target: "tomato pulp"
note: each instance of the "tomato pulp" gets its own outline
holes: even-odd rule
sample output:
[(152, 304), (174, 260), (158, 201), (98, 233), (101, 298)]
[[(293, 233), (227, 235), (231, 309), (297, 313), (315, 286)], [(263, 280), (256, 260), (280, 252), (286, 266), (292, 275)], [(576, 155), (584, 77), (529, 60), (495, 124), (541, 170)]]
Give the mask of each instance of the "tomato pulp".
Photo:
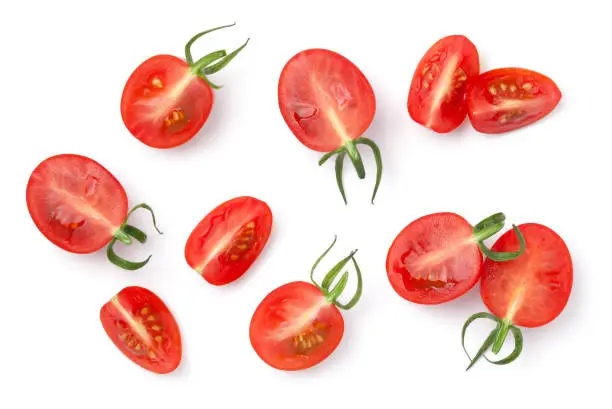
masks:
[(150, 371), (161, 374), (169, 373), (175, 370), (180, 363), (182, 355), (182, 346), (179, 328), (173, 316), (167, 307), (159, 297), (149, 290), (141, 287), (134, 286), (125, 288), (116, 295), (100, 309), (100, 317), (103, 327), (110, 339), (121, 352), (133, 362)]
[(267, 242), (271, 232), (273, 221), (272, 213), (266, 202), (250, 197), (237, 197), (221, 204), (204, 217), (192, 232), (187, 241), (185, 248), (185, 257), (188, 264), (210, 283), (216, 285), (222, 285), (227, 284), (241, 277), (250, 267), (262, 251)]
[(413, 75), (407, 103), (408, 111), (412, 119), (416, 122), (439, 133), (447, 133), (459, 127), (465, 119), (467, 112), (466, 96), (468, 85), (479, 73), (480, 68), (478, 51), (474, 45), (467, 37), (460, 35), (453, 35), (442, 38), (427, 51), (420, 61)]
[(281, 73), (278, 86), (278, 100), (281, 113), (286, 123), (297, 139), (305, 146), (316, 151), (329, 153), (320, 160), (320, 166), (336, 154), (336, 164), (337, 182), (345, 204), (346, 200), (342, 183), (342, 162), (348, 154), (355, 167), (360, 178), (365, 178), (365, 170), (356, 144), (364, 144), (373, 150), (377, 166), (377, 181), (372, 200), (374, 200), (382, 171), (382, 164), (379, 150), (373, 141), (363, 137), (364, 132), (368, 129), (374, 117), (376, 105), (373, 89), (364, 75), (353, 63), (343, 56), (333, 51), (322, 49), (309, 49), (296, 54), (287, 63)]
[(132, 135), (148, 146), (156, 148), (172, 148), (183, 144), (192, 139), (203, 126), (211, 112), (214, 99), (212, 88), (220, 88), (208, 80), (207, 76), (216, 73), (227, 65), (246, 45), (248, 41), (236, 50), (229, 54), (224, 50), (215, 51), (194, 62), (191, 53), (191, 45), (203, 35), (230, 26), (224, 26), (202, 32), (194, 36), (185, 47), (185, 60), (169, 55), (159, 55), (151, 57), (136, 68), (129, 78), (124, 88), (121, 103), (121, 114), (125, 125)]

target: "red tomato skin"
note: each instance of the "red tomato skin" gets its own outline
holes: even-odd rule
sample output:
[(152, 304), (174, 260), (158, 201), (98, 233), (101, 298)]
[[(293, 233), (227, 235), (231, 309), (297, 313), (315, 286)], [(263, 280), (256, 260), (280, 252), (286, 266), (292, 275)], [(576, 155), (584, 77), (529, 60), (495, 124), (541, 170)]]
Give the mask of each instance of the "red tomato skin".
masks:
[[(472, 226), (462, 217), (454, 213), (445, 212), (426, 215), (410, 223), (395, 238), (388, 252), (386, 264), (387, 275), (392, 287), (398, 295), (411, 302), (419, 304), (433, 305), (452, 301), (472, 289), (481, 276), (483, 256), (474, 238)], [(455, 252), (444, 254), (445, 249), (453, 249), (455, 245)], [(434, 274), (435, 280), (431, 280), (431, 274)]]
[[(204, 79), (192, 73), (189, 64), (180, 58), (169, 55), (156, 55), (145, 61), (133, 71), (124, 88), (121, 101), (121, 113), (123, 121), (130, 133), (144, 144), (154, 148), (163, 149), (171, 148), (184, 144), (193, 138), (201, 129), (211, 113), (214, 101), (213, 91)], [(185, 118), (169, 126), (167, 121), (172, 121), (174, 110)]]
[[(469, 82), (478, 76), (480, 68), (478, 51), (473, 43), (466, 37), (462, 35), (452, 35), (443, 38), (436, 42), (425, 54), (420, 61), (413, 75), (407, 105), (409, 114), (414, 121), (438, 133), (448, 133), (459, 127), (464, 121), (467, 113), (466, 96)], [(436, 99), (436, 90), (445, 66), (453, 59), (457, 58), (456, 68), (453, 72), (453, 82), (447, 85), (456, 89), (450, 98), (441, 94), (440, 100)], [(463, 70), (462, 74), (459, 69)]]
[[(529, 125), (538, 121), (553, 111), (562, 98), (562, 93), (554, 81), (548, 77), (537, 72), (521, 68), (500, 68), (483, 73), (470, 84), (467, 97), (468, 115), (474, 129), (484, 134), (497, 134), (512, 131)], [(528, 116), (521, 116), (514, 120), (512, 115), (522, 104)], [(515, 93), (517, 97), (504, 98), (500, 95), (514, 89), (513, 84), (516, 88)], [(513, 109), (504, 109), (503, 107), (507, 100)], [(507, 87), (505, 92), (499, 86), (503, 83)], [(491, 93), (492, 85), (496, 95)]]
[[(484, 264), (481, 286), (481, 296), (488, 309), (495, 315), (501, 318), (510, 318), (513, 324), (524, 327), (537, 327), (545, 325), (554, 320), (564, 309), (569, 299), (573, 282), (573, 266), (570, 252), (560, 236), (548, 227), (534, 223), (526, 223), (518, 226), (526, 242), (526, 252), (515, 260), (501, 263), (487, 259)], [(517, 251), (520, 245), (516, 234), (511, 230), (500, 237), (491, 249), (495, 251)], [(516, 305), (514, 314), (510, 312), (511, 305)]]
[[(310, 368), (320, 363), (332, 354), (340, 343), (344, 332), (344, 323), (342, 315), (336, 306), (327, 302), (319, 289), (311, 283), (297, 281), (289, 283), (277, 288), (267, 295), (257, 308), (252, 318), (250, 326), (250, 342), (257, 355), (266, 363), (273, 368), (286, 371), (296, 371)], [(321, 323), (326, 329), (324, 340), (312, 354), (300, 354), (295, 352), (291, 336), (298, 336), (301, 332), (288, 332), (286, 337), (278, 338), (280, 332), (292, 327), (287, 322), (287, 311), (293, 311), (295, 318), (300, 319), (299, 312), (307, 311), (316, 305), (320, 305), (315, 318), (316, 322)]]
[[(179, 328), (172, 314), (164, 303), (156, 294), (145, 288), (136, 286), (131, 286), (123, 289), (100, 309), (100, 319), (105, 331), (115, 346), (130, 360), (143, 368), (155, 373), (164, 374), (174, 371), (180, 364), (182, 356), (182, 342)], [(152, 346), (149, 347), (143, 339), (138, 337), (133, 331), (129, 332), (130, 336), (122, 340), (121, 336), (129, 331), (121, 332), (121, 328), (129, 328), (128, 320), (119, 309), (118, 304), (129, 314), (132, 320), (140, 322), (144, 325), (144, 331), (149, 335)], [(136, 351), (135, 346), (129, 347), (128, 340), (141, 344), (140, 350)], [(160, 344), (155, 340), (155, 336), (161, 336), (163, 340)], [(150, 352), (155, 353), (155, 358), (150, 357)], [(146, 313), (142, 308), (147, 308)]]
[[(64, 250), (78, 254), (94, 253), (108, 244), (112, 238), (115, 230), (121, 227), (127, 216), (128, 202), (126, 192), (118, 180), (105, 168), (97, 162), (85, 156), (70, 154), (61, 154), (47, 158), (36, 167), (29, 178), (26, 190), (26, 200), (29, 213), (38, 229), (51, 243)], [(97, 218), (101, 223), (75, 210), (73, 205), (100, 207), (103, 211), (94, 210), (104, 217)], [(54, 189), (48, 185), (53, 183)]]
[[(299, 141), (308, 148), (320, 152), (329, 152), (341, 147), (348, 141), (361, 137), (371, 124), (376, 110), (376, 102), (373, 90), (365, 75), (347, 58), (333, 51), (322, 49), (309, 49), (300, 52), (291, 58), (284, 67), (280, 76), (278, 88), (279, 107), (285, 122)], [(341, 132), (337, 131), (340, 126)]]
[[(228, 284), (242, 277), (263, 251), (271, 233), (273, 222), (273, 217), (270, 207), (264, 202), (253, 197), (243, 196), (228, 200), (218, 206), (206, 215), (194, 229), (187, 240), (185, 248), (185, 256), (187, 263), (211, 284), (219, 286)], [(214, 258), (207, 257), (211, 251), (217, 250), (218, 243), (224, 239), (228, 229), (235, 230), (227, 239), (227, 244), (222, 247)], [(254, 223), (254, 227), (250, 228), (248, 223)], [(206, 265), (201, 266), (204, 260)], [(241, 249), (241, 245), (247, 248)]]

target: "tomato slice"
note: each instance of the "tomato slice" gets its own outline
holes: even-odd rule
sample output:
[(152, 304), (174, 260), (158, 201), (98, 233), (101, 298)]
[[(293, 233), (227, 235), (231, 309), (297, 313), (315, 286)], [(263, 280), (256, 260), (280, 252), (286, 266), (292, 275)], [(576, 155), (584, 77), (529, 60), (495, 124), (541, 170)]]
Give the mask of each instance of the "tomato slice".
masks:
[(127, 216), (128, 199), (125, 191), (117, 179), (103, 166), (91, 159), (83, 156), (68, 154), (63, 154), (48, 158), (38, 165), (31, 174), (26, 191), (26, 199), (29, 212), (36, 226), (47, 239), (62, 249), (75, 253), (91, 253), (100, 249), (110, 242), (116, 231), (120, 228)]
[(121, 114), (125, 125), (132, 135), (148, 146), (156, 148), (170, 148), (183, 144), (192, 139), (205, 123), (212, 109), (213, 103), (213, 91), (204, 79), (194, 74), (186, 61), (170, 55), (157, 55), (143, 62), (130, 76), (124, 88), (121, 103)]
[(389, 281), (397, 294), (409, 301), (420, 304), (437, 304), (450, 301), (464, 294), (474, 286), (480, 277), (483, 257), (473, 233), (473, 228), (465, 219), (455, 213), (436, 213), (419, 218), (408, 225), (396, 237), (388, 252), (386, 266)]
[(481, 74), (470, 88), (467, 96), (468, 112), (471, 123), (476, 130), (483, 133), (493, 134), (511, 131), (533, 123), (547, 115), (556, 107), (562, 96), (561, 92), (555, 83), (549, 78), (537, 72), (520, 68), (503, 68), (489, 71)]
[(100, 317), (103, 326), (107, 334), (115, 345), (124, 355), (135, 363), (150, 371), (161, 374), (169, 373), (176, 369), (180, 363), (182, 355), (182, 346), (179, 328), (172, 314), (160, 298), (152, 292), (142, 287), (132, 286), (123, 289), (101, 308)]
[(460, 35), (453, 35), (442, 38), (438, 41), (425, 53), (414, 72), (407, 103), (409, 113), (414, 121), (439, 133), (447, 133), (459, 127), (465, 119), (467, 111), (465, 99), (469, 82), (478, 75), (480, 69), (478, 52), (475, 46), (467, 37)]
[(270, 235), (273, 222), (273, 217), (270, 209), (266, 203), (258, 199), (245, 196), (232, 199), (221, 204), (204, 217), (192, 232), (187, 241), (185, 248), (185, 257), (188, 264), (210, 283), (216, 285), (224, 285), (234, 281), (242, 276), (254, 262), (262, 251)]
[(376, 104), (373, 89), (363, 73), (350, 61), (340, 54), (324, 49), (310, 49), (298, 53), (287, 62), (281, 74), (278, 87), (278, 98), (280, 110), (286, 123), (300, 142), (311, 149), (321, 152), (329, 152), (343, 146), (345, 142), (357, 139), (368, 129), (374, 117)]
[(252, 318), (250, 326), (250, 340), (254, 349), (263, 361), (274, 368), (289, 371), (309, 368), (319, 363), (329, 356), (338, 346), (342, 338), (344, 330), (344, 323), (342, 315), (336, 306), (330, 303), (318, 288), (312, 284), (305, 282), (299, 281), (286, 284), (276, 289), (266, 296), (257, 308)]
[[(556, 318), (563, 310), (569, 299), (573, 281), (573, 269), (571, 256), (565, 243), (552, 229), (539, 224), (531, 223), (518, 226), (524, 237), (526, 244), (526, 249), (523, 255), (514, 260), (500, 263), (487, 259), (484, 264), (481, 286), (482, 299), (489, 310), (496, 316), (523, 327), (536, 327), (544, 325)], [(493, 246), (493, 251), (512, 251), (519, 248), (519, 240), (512, 231), (507, 231)]]

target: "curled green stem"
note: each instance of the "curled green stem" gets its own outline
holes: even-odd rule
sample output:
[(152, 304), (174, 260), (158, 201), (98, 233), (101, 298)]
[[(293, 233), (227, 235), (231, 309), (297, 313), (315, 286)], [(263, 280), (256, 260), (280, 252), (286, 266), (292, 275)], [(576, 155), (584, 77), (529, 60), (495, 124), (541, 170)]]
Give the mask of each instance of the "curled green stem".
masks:
[(497, 252), (490, 249), (484, 244), (484, 241), (499, 232), (505, 226), (505, 215), (502, 213), (496, 213), (477, 224), (473, 229), (473, 233), (480, 249), (485, 256), (490, 259), (497, 262), (504, 262), (514, 260), (523, 254), (526, 248), (526, 244), (522, 234), (516, 225), (512, 225), (520, 243), (520, 248), (518, 251), (508, 252)]
[(193, 59), (191, 51), (191, 48), (195, 41), (206, 34), (222, 29), (234, 26), (236, 23), (232, 24), (218, 27), (211, 29), (206, 30), (199, 33), (195, 35), (186, 43), (185, 48), (185, 54), (186, 60), (189, 65), (193, 64)]

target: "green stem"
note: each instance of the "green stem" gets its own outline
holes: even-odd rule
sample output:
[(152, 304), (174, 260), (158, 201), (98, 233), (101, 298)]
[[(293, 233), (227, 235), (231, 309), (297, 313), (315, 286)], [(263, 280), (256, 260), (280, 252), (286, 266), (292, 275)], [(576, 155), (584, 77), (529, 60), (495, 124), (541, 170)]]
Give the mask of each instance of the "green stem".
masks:
[(365, 175), (365, 170), (363, 162), (360, 154), (358, 150), (354, 141), (349, 141), (344, 144), (346, 151), (356, 170), (357, 174), (360, 179), (364, 179), (366, 174)]
[(506, 339), (511, 326), (511, 321), (504, 319), (501, 324), (500, 328), (498, 329), (494, 344), (493, 343), (492, 351), (495, 355), (499, 353)]
[(186, 43), (185, 48), (185, 54), (186, 60), (189, 65), (193, 64), (193, 59), (191, 51), (192, 46), (195, 41), (204, 35), (221, 29), (231, 27), (237, 23), (232, 24), (218, 27), (211, 29), (206, 30), (199, 33), (195, 35)]
[(502, 213), (496, 213), (477, 224), (473, 229), (473, 233), (480, 249), (485, 256), (490, 259), (497, 262), (504, 262), (513, 260), (522, 255), (526, 248), (526, 244), (523, 236), (517, 226), (513, 225), (513, 228), (518, 237), (520, 244), (520, 248), (518, 251), (510, 252), (497, 252), (490, 249), (483, 243), (484, 241), (497, 233), (504, 227), (505, 221), (505, 215)]
[(205, 68), (203, 73), (206, 75), (211, 75), (218, 72), (230, 63), (246, 46), (249, 43), (250, 39), (249, 37), (244, 44), (226, 56), (220, 61), (209, 67)]
[(363, 144), (367, 146), (372, 150), (375, 160), (377, 169), (376, 180), (374, 189), (371, 200), (371, 203), (374, 204), (374, 200), (376, 196), (377, 192), (379, 188), (382, 176), (383, 166), (381, 154), (380, 150), (374, 141), (364, 137), (362, 137), (356, 140), (356, 144)]
[(343, 166), (344, 160), (346, 156), (346, 152), (340, 152), (336, 157), (335, 168), (336, 178), (337, 184), (345, 205), (348, 205), (347, 201), (345, 191), (343, 184)]
[(114, 238), (118, 240), (127, 245), (131, 245), (132, 244), (132, 240), (128, 233), (124, 231), (123, 226), (116, 231), (115, 230)]

